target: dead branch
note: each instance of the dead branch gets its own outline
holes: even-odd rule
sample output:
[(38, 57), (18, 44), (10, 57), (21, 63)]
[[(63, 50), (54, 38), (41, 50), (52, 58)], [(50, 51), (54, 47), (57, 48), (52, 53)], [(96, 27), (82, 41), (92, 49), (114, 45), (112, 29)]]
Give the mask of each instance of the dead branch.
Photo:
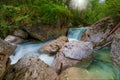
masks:
[(108, 42), (101, 47), (96, 50), (98, 50), (102, 49), (107, 46), (108, 46), (113, 42), (111, 41)]
[(112, 34), (120, 27), (120, 22), (107, 34), (107, 35), (94, 45), (94, 48), (98, 46), (104, 41)]

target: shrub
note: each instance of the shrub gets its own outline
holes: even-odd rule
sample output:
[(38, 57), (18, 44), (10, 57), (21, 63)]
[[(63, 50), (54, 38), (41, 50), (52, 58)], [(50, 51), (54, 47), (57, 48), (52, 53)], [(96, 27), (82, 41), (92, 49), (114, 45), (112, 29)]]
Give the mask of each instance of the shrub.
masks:
[(72, 23), (75, 24), (80, 24), (87, 25), (95, 23), (95, 22), (104, 17), (110, 16), (111, 17), (115, 20), (118, 18), (116, 15), (119, 10), (120, 12), (120, 0), (107, 0), (103, 3), (99, 3), (99, 0), (89, 0), (90, 2), (90, 4), (89, 4), (87, 9), (83, 11), (79, 11), (73, 10), (73, 13), (74, 15), (72, 19)]
[(66, 23), (70, 21), (71, 14), (69, 10), (62, 5), (62, 2), (57, 2), (53, 0), (49, 1), (51, 0), (33, 0), (35, 1), (31, 0), (18, 0), (17, 2), (14, 0), (9, 1), (9, 2), (6, 0), (2, 2), (0, 1), (2, 5), (0, 5), (1, 12), (0, 15), (0, 23), (1, 21), (0, 27), (0, 31), (2, 35), (2, 36), (6, 36), (9, 30), (12, 29), (20, 28), (22, 26), (31, 26), (36, 24), (39, 23), (54, 25), (56, 25), (59, 21), (62, 24)]
[(58, 5), (51, 3), (47, 4), (45, 4), (41, 5), (40, 10), (40, 14), (41, 22), (45, 24), (53, 24), (58, 23), (56, 21), (60, 20), (60, 21), (65, 23), (69, 21), (71, 16), (71, 14), (69, 10), (63, 6)]

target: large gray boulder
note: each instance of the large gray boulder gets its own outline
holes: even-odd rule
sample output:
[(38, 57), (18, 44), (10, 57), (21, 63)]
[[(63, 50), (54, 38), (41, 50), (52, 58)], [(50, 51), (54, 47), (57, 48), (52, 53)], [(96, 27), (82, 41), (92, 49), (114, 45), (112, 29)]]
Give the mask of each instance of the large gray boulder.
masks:
[(64, 44), (68, 41), (68, 38), (66, 36), (62, 36), (57, 39), (51, 42), (47, 43), (42, 46), (41, 46), (39, 50), (40, 50), (40, 53), (46, 53), (50, 54), (57, 53), (59, 49), (61, 49)]
[(18, 63), (17, 63), (12, 67), (8, 70), (8, 72), (5, 77), (5, 80), (58, 80), (57, 77), (57, 76), (56, 72), (47, 65), (36, 56), (34, 55), (28, 55), (30, 56), (25, 56), (18, 61)]
[(62, 27), (64, 28), (58, 27), (54, 27), (54, 26), (39, 24), (41, 25), (31, 26), (27, 26), (29, 27), (25, 26), (24, 28), (28, 33), (31, 37), (37, 39), (41, 41), (45, 41), (57, 38), (58, 37), (64, 35), (66, 35), (67, 31), (67, 28)]
[[(94, 44), (96, 44), (98, 42), (107, 35), (112, 28), (114, 24), (113, 25), (113, 21), (110, 17), (106, 17), (98, 21), (94, 24), (89, 27), (84, 34), (84, 35), (81, 39), (81, 40), (91, 42)], [(108, 37), (106, 41), (110, 41), (112, 38), (112, 36)]]
[(7, 69), (9, 66), (9, 56), (13, 53), (16, 48), (16, 46), (14, 46), (1, 39), (0, 40), (0, 80), (2, 80), (2, 79), (4, 75), (7, 70)]
[(92, 55), (93, 50), (93, 46), (91, 42), (76, 41), (71, 41), (64, 44), (64, 45), (59, 51), (56, 55), (54, 60), (51, 66), (52, 66), (52, 68), (56, 70), (57, 73), (59, 73), (63, 70), (69, 67), (77, 65), (77, 64), (80, 65), (80, 66), (85, 68), (88, 67), (91, 62), (92, 62), (93, 58), (93, 53)]
[(120, 67), (120, 28), (118, 28), (118, 29), (115, 33), (113, 39), (113, 41), (111, 47), (111, 55), (112, 59), (116, 65)]

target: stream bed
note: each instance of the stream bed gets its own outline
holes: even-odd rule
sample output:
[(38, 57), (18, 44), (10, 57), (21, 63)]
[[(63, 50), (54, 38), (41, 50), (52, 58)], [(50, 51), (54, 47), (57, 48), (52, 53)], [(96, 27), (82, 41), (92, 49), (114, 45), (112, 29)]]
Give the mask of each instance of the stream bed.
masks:
[[(107, 47), (101, 50), (94, 50), (94, 61), (92, 63), (87, 69), (88, 74), (94, 77), (98, 77), (99, 79), (100, 80), (120, 80), (120, 69), (119, 69), (113, 65), (113, 63), (110, 57), (110, 48)], [(15, 50), (14, 54), (10, 56), (11, 61), (12, 63), (10, 64), (15, 64), (19, 59), (25, 55), (29, 55), (31, 54), (38, 55), (40, 59), (44, 61), (46, 64), (51, 65), (52, 61), (54, 60), (54, 56), (52, 56), (45, 54), (39, 52), (39, 50), (40, 46), (41, 46), (45, 43), (52, 41), (51, 39), (50, 41), (44, 42), (28, 42), (20, 44), (17, 45), (17, 49)], [(69, 40), (79, 40), (82, 33), (84, 33), (85, 29), (85, 28), (78, 28), (74, 29), (70, 29), (68, 33), (68, 36)]]

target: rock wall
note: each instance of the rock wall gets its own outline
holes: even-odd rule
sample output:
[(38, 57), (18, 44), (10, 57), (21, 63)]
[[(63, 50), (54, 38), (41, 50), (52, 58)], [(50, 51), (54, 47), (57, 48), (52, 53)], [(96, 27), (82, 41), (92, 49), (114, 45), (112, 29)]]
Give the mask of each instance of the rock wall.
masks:
[(120, 67), (120, 28), (115, 32), (113, 40), (111, 47), (111, 55), (112, 59), (116, 65)]

